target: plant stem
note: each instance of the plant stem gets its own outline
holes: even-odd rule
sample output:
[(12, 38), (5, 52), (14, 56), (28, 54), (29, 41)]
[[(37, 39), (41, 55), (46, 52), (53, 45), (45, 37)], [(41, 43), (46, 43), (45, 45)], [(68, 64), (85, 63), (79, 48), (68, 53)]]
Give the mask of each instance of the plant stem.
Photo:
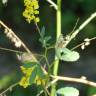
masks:
[[(11, 32), (11, 33), (17, 40), (21, 42), (21, 44), (25, 50), (29, 53), (31, 53), (31, 52), (23, 42), (13, 31), (14, 30), (12, 30), (8, 27), (0, 20), (0, 25), (1, 25), (10, 32)], [(35, 58), (35, 57), (34, 56), (34, 58)]]
[[(58, 39), (58, 38), (61, 34), (61, 0), (57, 0), (57, 7), (58, 5), (57, 14), (57, 27), (56, 40)], [(56, 60), (57, 58), (55, 55), (55, 60), (57, 61), (55, 61), (53, 69), (53, 75), (56, 76), (57, 76), (58, 72), (59, 62), (59, 60)], [(53, 86), (52, 84), (51, 95), (51, 96), (55, 96), (56, 90), (56, 82)]]
[(24, 52), (11, 49), (5, 48), (0, 46), (0, 50), (9, 51), (9, 52), (20, 53), (24, 53)]
[(70, 38), (69, 41), (63, 46), (65, 47), (70, 43), (72, 39), (76, 37), (79, 32), (90, 22), (96, 17), (96, 12), (92, 13), (94, 14), (90, 14), (92, 15), (80, 25), (79, 28), (72, 33)]
[(58, 9), (56, 4), (51, 0), (47, 0), (47, 2), (48, 2), (57, 10)]
[(18, 82), (14, 84), (9, 87), (1, 93), (0, 92), (0, 96), (2, 96), (11, 89), (11, 90), (18, 85)]

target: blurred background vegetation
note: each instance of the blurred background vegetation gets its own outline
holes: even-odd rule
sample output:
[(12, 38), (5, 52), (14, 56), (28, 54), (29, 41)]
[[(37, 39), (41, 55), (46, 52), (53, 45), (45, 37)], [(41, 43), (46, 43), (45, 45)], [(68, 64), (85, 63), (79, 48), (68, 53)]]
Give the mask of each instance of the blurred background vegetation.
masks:
[[(38, 52), (42, 53), (43, 52), (42, 47), (38, 41), (39, 37), (39, 35), (34, 24), (34, 23), (29, 24), (27, 23), (22, 15), (22, 13), (24, 9), (23, 0), (8, 0), (8, 3), (4, 5), (3, 3), (2, 5), (2, 0), (0, 0), (0, 20), (1, 20), (17, 34), (33, 52)], [(96, 72), (96, 40), (92, 41), (90, 46), (89, 46), (84, 50), (83, 51), (79, 48), (77, 49), (80, 53), (80, 57), (79, 61), (75, 62), (72, 64), (71, 64), (67, 62), (61, 62), (59, 70), (59, 74), (65, 76), (78, 77), (82, 76), (86, 76), (89, 80), (94, 80), (92, 81), (96, 82), (96, 76), (95, 78)], [(92, 13), (96, 11), (96, 0), (62, 0), (62, 33), (65, 35), (72, 31), (73, 27), (74, 27), (77, 20), (79, 17), (79, 21), (77, 27), (89, 17)], [(2, 91), (8, 87), (10, 85), (20, 80), (20, 77), (21, 75), (19, 66), (21, 65), (20, 61), (18, 61), (15, 53), (10, 52), (2, 50), (0, 50), (0, 91)], [(39, 25), (41, 29), (44, 25), (46, 29), (46, 34), (52, 36), (52, 39), (50, 43), (54, 43), (55, 41), (56, 27), (56, 13), (54, 8), (51, 8), (50, 4), (44, 0), (39, 0), (40, 6), (40, 20), (41, 18)], [(69, 47), (71, 48), (75, 46), (84, 40), (84, 38), (91, 38), (96, 36), (96, 19), (95, 19), (85, 27), (78, 35), (73, 41)], [(59, 87), (68, 86), (73, 86), (79, 89), (80, 91), (80, 96), (91, 96), (91, 94), (95, 94), (96, 92), (96, 88), (95, 88), (80, 84), (65, 82), (59, 82), (58, 85), (58, 89)], [(32, 88), (32, 86), (25, 89), (19, 86), (18, 86), (11, 91), (13, 92), (8, 92), (8, 95), (6, 96), (36, 96), (37, 89), (34, 85)], [(10, 41), (5, 35), (2, 29), (0, 29), (0, 47), (11, 48), (11, 49), (22, 50), (23, 52), (23, 49), (16, 49), (12, 43)], [(52, 0), (55, 2), (56, 2), (56, 0)]]

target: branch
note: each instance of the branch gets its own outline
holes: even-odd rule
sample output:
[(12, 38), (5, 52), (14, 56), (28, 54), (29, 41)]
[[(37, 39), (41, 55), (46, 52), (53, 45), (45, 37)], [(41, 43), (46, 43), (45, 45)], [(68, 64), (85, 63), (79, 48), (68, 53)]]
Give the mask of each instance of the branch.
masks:
[(0, 20), (0, 25), (1, 25), (10, 32), (11, 32), (11, 33), (17, 40), (21, 42), (21, 44), (28, 53), (30, 53), (30, 51), (20, 38), (14, 33), (16, 32), (13, 32), (13, 30), (9, 28)]
[[(85, 84), (93, 87), (96, 87), (96, 83), (91, 81), (87, 80), (85, 76), (81, 76), (81, 78), (78, 78), (68, 77), (56, 76), (50, 75), (53, 79), (53, 81), (52, 81), (45, 87), (48, 88), (55, 83), (60, 80), (62, 81), (66, 81), (70, 82), (79, 83)], [(40, 96), (44, 91), (45, 90), (41, 90), (40, 93), (39, 93), (35, 96)]]
[(7, 91), (11, 90), (19, 84), (17, 83), (14, 84), (10, 86), (5, 90), (1, 93), (0, 92), (0, 96), (4, 96), (3, 95), (5, 96), (6, 92), (9, 92)]
[(1, 47), (0, 45), (0, 50), (8, 51), (11, 52), (18, 53), (22, 53), (23, 54), (25, 52), (20, 51), (7, 48)]
[(91, 86), (96, 87), (96, 83), (88, 80), (87, 81), (86, 77), (82, 76), (81, 78), (76, 78), (68, 77), (56, 76), (51, 75), (52, 78), (64, 81), (72, 82), (85, 84)]
[[(33, 54), (23, 42), (15, 33), (16, 32), (12, 32), (14, 31), (8, 27), (0, 20), (0, 25), (1, 25), (6, 29), (8, 30), (10, 36), (11, 33), (12, 35), (12, 36), (8, 38), (12, 39), (14, 36), (15, 40), (15, 42), (13, 39), (13, 43), (14, 41), (15, 43), (17, 38), (17, 41), (19, 41), (23, 47), (27, 52), (32, 54), (32, 57), (36, 62), (37, 60)], [(5, 34), (6, 34), (6, 33), (5, 32)], [(8, 36), (8, 33), (7, 34)]]
[(56, 4), (51, 0), (45, 0), (48, 2), (57, 10), (58, 9)]
[[(46, 89), (50, 87), (52, 85), (58, 81), (58, 78), (55, 79), (49, 83), (46, 87)], [(45, 90), (41, 90), (36, 96), (40, 96), (44, 91)]]
[(75, 38), (78, 33), (87, 25), (90, 21), (96, 17), (96, 12), (94, 13), (82, 24), (80, 26), (77, 30), (74, 31), (70, 37), (70, 38), (66, 44), (63, 46), (65, 47), (69, 44), (72, 39)]
[[(76, 48), (83, 46), (81, 45), (87, 46), (89, 45), (84, 45), (85, 43), (85, 41), (81, 43), (72, 48), (71, 50), (78, 49)], [(93, 41), (91, 40), (96, 40), (96, 37), (92, 37), (94, 38), (89, 39), (89, 42)]]

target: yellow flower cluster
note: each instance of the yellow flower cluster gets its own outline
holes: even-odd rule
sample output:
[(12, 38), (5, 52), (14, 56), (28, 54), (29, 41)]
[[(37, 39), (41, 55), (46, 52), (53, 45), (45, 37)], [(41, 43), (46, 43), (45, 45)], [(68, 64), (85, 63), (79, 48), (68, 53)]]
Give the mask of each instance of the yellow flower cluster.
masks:
[(30, 85), (29, 80), (31, 74), (34, 68), (35, 67), (29, 68), (25, 68), (22, 66), (21, 67), (21, 71), (24, 73), (25, 77), (24, 75), (19, 83), (19, 84), (25, 88), (29, 86)]
[[(31, 85), (29, 81), (30, 77), (30, 74), (31, 76), (33, 69), (34, 71), (34, 67), (30, 68), (25, 68), (22, 66), (21, 65), (21, 69), (24, 74), (24, 75), (19, 83), (19, 85), (24, 87), (25, 88), (29, 86), (30, 85)], [(40, 78), (37, 74), (36, 77), (33, 83), (37, 84), (38, 85), (45, 85), (46, 81), (47, 80)]]
[(21, 82), (20, 80), (19, 85), (24, 87), (25, 88), (29, 86), (30, 85), (29, 82), (29, 77), (25, 76), (27, 77), (23, 76), (25, 77), (22, 77)]
[(37, 22), (36, 23), (40, 21), (39, 16), (38, 18), (39, 10), (38, 12), (39, 7), (38, 0), (24, 0), (25, 12), (24, 10), (23, 15), (29, 23), (33, 20), (33, 21)]

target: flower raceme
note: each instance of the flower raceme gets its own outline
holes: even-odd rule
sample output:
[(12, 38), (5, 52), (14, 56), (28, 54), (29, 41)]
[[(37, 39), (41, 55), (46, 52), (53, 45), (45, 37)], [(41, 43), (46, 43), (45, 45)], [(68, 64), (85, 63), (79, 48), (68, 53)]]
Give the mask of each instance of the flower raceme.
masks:
[(39, 10), (38, 12), (39, 7), (38, 0), (24, 0), (25, 12), (24, 10), (23, 15), (26, 19), (28, 23), (31, 23), (31, 21), (37, 22), (36, 23), (40, 21), (39, 16), (38, 18)]

